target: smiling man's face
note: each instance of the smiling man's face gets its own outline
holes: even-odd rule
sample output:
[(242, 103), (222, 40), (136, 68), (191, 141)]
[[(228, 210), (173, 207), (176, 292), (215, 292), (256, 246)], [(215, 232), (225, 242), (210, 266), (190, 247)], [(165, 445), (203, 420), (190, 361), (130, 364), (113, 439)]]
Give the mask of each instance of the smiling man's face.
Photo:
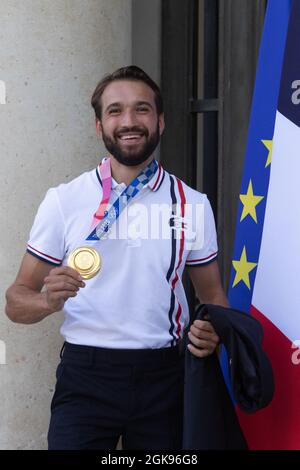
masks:
[(101, 97), (102, 107), (102, 114), (101, 121), (97, 120), (97, 130), (102, 136), (105, 145), (110, 154), (120, 163), (129, 166), (134, 166), (139, 165), (145, 161), (152, 155), (160, 140), (160, 137), (164, 129), (164, 119), (163, 115), (158, 116), (155, 101), (155, 96), (153, 91), (148, 85), (141, 81), (118, 80), (109, 84), (105, 89)]

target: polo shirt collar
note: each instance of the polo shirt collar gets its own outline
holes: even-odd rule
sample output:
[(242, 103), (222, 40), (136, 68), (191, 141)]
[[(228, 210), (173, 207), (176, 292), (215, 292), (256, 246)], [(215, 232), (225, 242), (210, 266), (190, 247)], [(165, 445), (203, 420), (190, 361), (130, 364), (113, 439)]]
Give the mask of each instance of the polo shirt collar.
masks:
[[(161, 162), (158, 162), (158, 166), (156, 171), (155, 173), (151, 179), (145, 186), (145, 187), (149, 187), (150, 190), (154, 192), (158, 190), (160, 187), (165, 175), (165, 172), (160, 163)], [(108, 158), (103, 158), (96, 170), (97, 177), (102, 187), (101, 175), (99, 169), (100, 165)], [(118, 184), (112, 177), (112, 189), (114, 189)]]

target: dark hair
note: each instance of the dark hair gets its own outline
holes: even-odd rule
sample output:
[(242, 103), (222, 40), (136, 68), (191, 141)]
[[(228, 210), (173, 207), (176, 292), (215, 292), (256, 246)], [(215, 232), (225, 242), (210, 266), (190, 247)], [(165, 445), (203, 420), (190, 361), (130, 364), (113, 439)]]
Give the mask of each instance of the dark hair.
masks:
[(102, 109), (101, 98), (104, 91), (107, 86), (114, 81), (121, 80), (137, 81), (141, 81), (145, 83), (154, 91), (156, 108), (159, 115), (163, 113), (163, 101), (160, 89), (156, 83), (140, 68), (136, 66), (133, 65), (120, 68), (111, 74), (104, 76), (97, 86), (92, 96), (91, 104), (94, 109), (97, 118), (101, 121)]

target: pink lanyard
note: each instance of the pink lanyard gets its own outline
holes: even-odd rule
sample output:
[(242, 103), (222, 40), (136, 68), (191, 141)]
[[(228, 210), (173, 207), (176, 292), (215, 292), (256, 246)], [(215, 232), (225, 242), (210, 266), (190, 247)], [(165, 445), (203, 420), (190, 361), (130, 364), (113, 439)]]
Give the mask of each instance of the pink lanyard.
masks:
[(94, 229), (103, 218), (110, 198), (112, 182), (111, 173), (111, 169), (110, 158), (107, 158), (99, 167), (100, 176), (102, 184), (103, 193), (101, 201), (98, 208), (93, 216), (92, 224), (91, 225), (91, 229)]

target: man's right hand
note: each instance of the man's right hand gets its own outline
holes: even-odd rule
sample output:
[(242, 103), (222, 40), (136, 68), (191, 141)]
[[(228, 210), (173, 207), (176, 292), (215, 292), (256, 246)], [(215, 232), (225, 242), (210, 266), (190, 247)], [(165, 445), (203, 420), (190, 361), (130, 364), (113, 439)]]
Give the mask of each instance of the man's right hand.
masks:
[(55, 312), (62, 309), (65, 303), (68, 298), (76, 296), (79, 289), (86, 286), (81, 276), (77, 271), (70, 267), (62, 266), (51, 270), (44, 280), (44, 284), (46, 288), (46, 296), (47, 302), (51, 311)]

